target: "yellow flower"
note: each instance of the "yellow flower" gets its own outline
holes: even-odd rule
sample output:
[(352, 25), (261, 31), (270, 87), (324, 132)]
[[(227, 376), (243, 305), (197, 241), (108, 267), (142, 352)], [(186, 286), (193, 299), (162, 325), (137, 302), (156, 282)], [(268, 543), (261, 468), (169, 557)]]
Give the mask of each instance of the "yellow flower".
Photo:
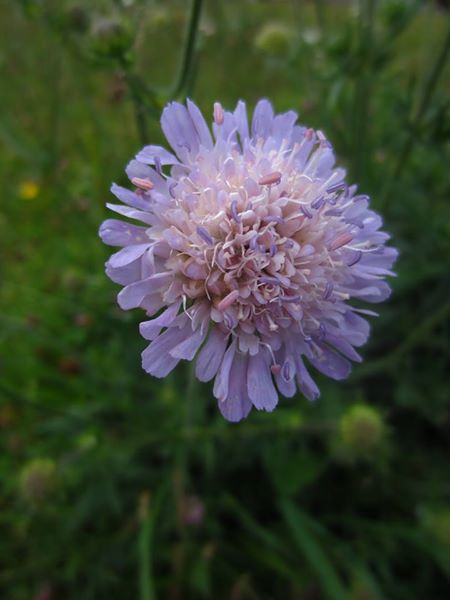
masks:
[(27, 200), (32, 200), (36, 198), (39, 192), (39, 186), (36, 182), (32, 181), (25, 181), (20, 184), (19, 190), (19, 194), (22, 199)]

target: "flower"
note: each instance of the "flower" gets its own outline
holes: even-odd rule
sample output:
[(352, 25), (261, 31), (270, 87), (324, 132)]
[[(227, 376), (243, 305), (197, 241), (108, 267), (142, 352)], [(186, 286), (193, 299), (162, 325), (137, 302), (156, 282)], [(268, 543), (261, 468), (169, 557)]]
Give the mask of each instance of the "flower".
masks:
[(22, 199), (27, 200), (34, 200), (38, 195), (40, 190), (38, 184), (34, 181), (28, 180), (21, 183), (19, 187), (19, 195)]
[(252, 407), (270, 412), (278, 403), (278, 393), (291, 398), (298, 388), (311, 401), (320, 394), (304, 363), (305, 358), (319, 371), (337, 380), (348, 377), (352, 361), (362, 361), (355, 348), (366, 342), (370, 327), (363, 315), (376, 313), (349, 305), (349, 300), (380, 302), (388, 297), (391, 291), (385, 280), (398, 252), (384, 245), (389, 236), (380, 230), (382, 218), (367, 207), (370, 199), (345, 182), (345, 170), (336, 167), (332, 147), (322, 132), (296, 125), (297, 115), (293, 110), (276, 116), (268, 100), (259, 100), (249, 127), (245, 103), (239, 100), (234, 112), (225, 111), (219, 102), (213, 105), (213, 137), (198, 107), (188, 99), (186, 106), (173, 102), (162, 111), (161, 127), (175, 154), (153, 144), (143, 148), (125, 169), (135, 191), (113, 184), (111, 191), (124, 204), (107, 204), (109, 208), (123, 216), (144, 223), (140, 227), (120, 220), (106, 220), (99, 231), (104, 243), (124, 247), (109, 258), (105, 268), (110, 279), (124, 286), (117, 297), (121, 309), (143, 308), (151, 319), (140, 324), (141, 335), (151, 342), (142, 355), (143, 369), (155, 377), (165, 377), (182, 360), (196, 360), (196, 376), (205, 382), (215, 378), (213, 392), (224, 418), (235, 422), (247, 416)]

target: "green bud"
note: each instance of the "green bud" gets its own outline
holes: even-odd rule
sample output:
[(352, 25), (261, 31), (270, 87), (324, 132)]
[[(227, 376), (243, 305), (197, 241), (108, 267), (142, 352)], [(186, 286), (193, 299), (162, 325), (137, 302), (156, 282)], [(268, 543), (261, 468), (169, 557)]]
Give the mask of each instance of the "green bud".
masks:
[(129, 50), (133, 42), (133, 36), (131, 28), (128, 23), (115, 17), (99, 17), (93, 23), (91, 34), (91, 49), (98, 58), (123, 58)]
[(292, 51), (295, 39), (294, 38), (294, 33), (290, 27), (282, 23), (269, 23), (264, 25), (257, 34), (254, 41), (255, 47), (262, 52), (273, 57), (283, 57), (287, 55)]
[(31, 461), (24, 466), (19, 475), (19, 486), (21, 494), (25, 500), (34, 505), (41, 504), (46, 498), (53, 488), (56, 465), (51, 459), (45, 458), (38, 458)]
[(341, 418), (339, 424), (339, 429), (340, 441), (346, 449), (358, 454), (364, 454), (369, 453), (380, 445), (384, 435), (384, 424), (381, 415), (374, 408), (361, 404), (354, 404)]

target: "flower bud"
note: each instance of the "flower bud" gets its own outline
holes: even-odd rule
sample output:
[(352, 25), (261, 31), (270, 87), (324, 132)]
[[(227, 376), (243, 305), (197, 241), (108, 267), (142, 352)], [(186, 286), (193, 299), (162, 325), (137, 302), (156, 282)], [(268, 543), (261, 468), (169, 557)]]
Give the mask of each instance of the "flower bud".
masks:
[(20, 491), (23, 498), (32, 504), (37, 505), (42, 503), (50, 493), (53, 487), (56, 465), (51, 459), (45, 458), (38, 458), (31, 461), (24, 466), (20, 473), (19, 482)]
[(94, 21), (91, 32), (92, 41), (91, 48), (95, 55), (99, 58), (119, 58), (124, 56), (130, 48), (132, 44), (133, 38), (131, 29), (127, 23), (114, 17), (101, 17)]
[(283, 57), (289, 54), (293, 48), (294, 38), (294, 34), (290, 27), (282, 23), (268, 23), (262, 27), (255, 37), (254, 43), (256, 48), (265, 54), (274, 57)]
[(374, 408), (361, 404), (354, 404), (341, 418), (339, 424), (339, 430), (340, 440), (344, 447), (354, 453), (359, 454), (364, 454), (369, 453), (378, 447), (384, 435), (384, 424), (381, 415)]

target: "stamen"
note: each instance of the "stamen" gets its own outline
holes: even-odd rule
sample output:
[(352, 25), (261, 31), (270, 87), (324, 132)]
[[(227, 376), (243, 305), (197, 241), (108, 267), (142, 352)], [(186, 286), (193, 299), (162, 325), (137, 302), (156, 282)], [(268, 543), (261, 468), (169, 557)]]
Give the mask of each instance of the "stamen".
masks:
[(323, 205), (324, 201), (324, 196), (320, 196), (320, 197), (314, 200), (311, 204), (311, 208), (316, 209), (318, 209)]
[(257, 249), (258, 244), (257, 243), (258, 238), (258, 234), (254, 234), (256, 235), (250, 240), (250, 245), (249, 243), (250, 249), (252, 249), (254, 251), (258, 250)]
[(258, 181), (259, 185), (268, 185), (279, 184), (281, 180), (282, 175), (283, 174), (277, 171), (276, 172), (270, 173), (264, 176)]
[(348, 186), (344, 183), (346, 182), (340, 182), (330, 186), (326, 191), (328, 193), (332, 193), (342, 188), (346, 188)]
[(344, 232), (334, 239), (334, 241), (330, 244), (329, 249), (333, 251), (338, 249), (352, 241), (353, 237), (350, 233), (346, 232)]
[(275, 368), (278, 364), (275, 358), (272, 347), (268, 344), (264, 342), (260, 342), (261, 345), (267, 348), (271, 356), (273, 363), (272, 367), (273, 366), (275, 366)]
[(283, 218), (280, 216), (273, 215), (269, 215), (265, 217), (264, 216), (263, 220), (270, 223), (272, 222), (280, 224), (283, 224), (284, 222)]
[(322, 341), (325, 339), (326, 335), (326, 331), (325, 326), (321, 323), (319, 326), (319, 340)]
[(314, 134), (314, 130), (311, 128), (310, 128), (306, 130), (305, 134), (305, 138), (309, 141), (311, 141), (313, 138)]
[(217, 307), (219, 311), (224, 311), (233, 304), (235, 300), (239, 297), (239, 293), (237, 290), (233, 290), (226, 296), (221, 300)]
[(155, 168), (156, 170), (159, 175), (163, 175), (162, 170), (161, 160), (160, 160), (159, 156), (155, 156), (154, 158)]
[(282, 369), (282, 375), (283, 379), (287, 382), (289, 382), (291, 378), (291, 364), (292, 364), (290, 359), (286, 359), (284, 362)]
[(222, 106), (219, 102), (215, 102), (214, 105), (213, 110), (213, 114), (214, 122), (218, 125), (222, 125), (224, 121), (224, 111)]
[(149, 179), (137, 177), (133, 177), (131, 180), (132, 184), (137, 187), (145, 191), (149, 191), (153, 189), (154, 185)]
[(321, 146), (327, 147), (331, 147), (331, 143), (328, 140), (324, 134), (321, 130), (317, 130), (316, 134)]
[(198, 235), (207, 243), (211, 245), (213, 244), (213, 240), (204, 226), (197, 226), (196, 230)]
[(266, 276), (264, 276), (259, 278), (259, 281), (263, 283), (276, 285), (280, 285), (280, 282), (278, 278), (274, 277)]
[(301, 212), (308, 218), (310, 219), (314, 216), (312, 214), (307, 207), (302, 205), (300, 208)]
[(281, 371), (281, 365), (276, 363), (271, 365), (270, 369), (273, 375), (278, 375)]
[(232, 319), (229, 314), (225, 313), (224, 312), (223, 319), (227, 328), (231, 330), (232, 329), (234, 328), (234, 323)]
[(357, 251), (356, 255), (348, 264), (347, 262), (347, 266), (351, 267), (359, 262), (361, 258), (363, 253), (361, 251)]
[(325, 212), (325, 216), (341, 216), (343, 211), (341, 210), (343, 209), (334, 208), (333, 209), (329, 209), (329, 210)]
[(238, 223), (242, 222), (241, 221), (241, 219), (238, 213), (237, 212), (237, 200), (233, 200), (230, 207), (233, 219)]
[(324, 290), (323, 297), (322, 295), (323, 300), (327, 300), (331, 296), (334, 286), (331, 282), (327, 282), (327, 283)]
[(175, 198), (174, 190), (175, 188), (178, 184), (177, 182), (174, 182), (170, 184), (168, 189), (169, 191), (170, 196), (173, 198)]

